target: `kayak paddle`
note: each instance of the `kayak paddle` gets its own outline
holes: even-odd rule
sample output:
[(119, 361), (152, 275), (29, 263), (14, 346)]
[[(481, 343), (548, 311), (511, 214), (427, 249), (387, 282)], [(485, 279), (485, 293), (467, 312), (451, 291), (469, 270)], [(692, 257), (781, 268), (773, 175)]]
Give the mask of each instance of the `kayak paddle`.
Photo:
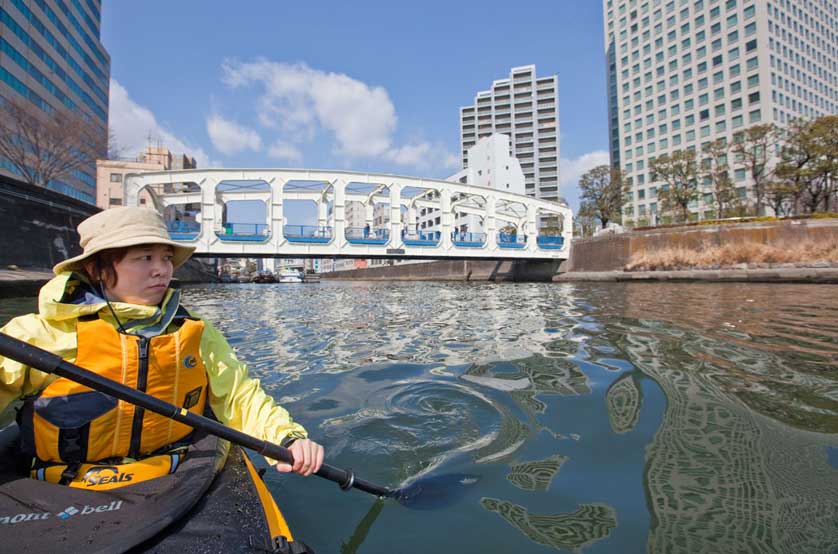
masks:
[[(293, 464), (293, 455), (288, 449), (238, 431), (206, 417), (195, 414), (140, 391), (103, 377), (93, 372), (66, 361), (56, 355), (0, 332), (0, 354), (33, 368), (68, 379), (98, 391), (229, 441), (240, 446), (251, 449), (267, 457)], [(439, 498), (457, 492), (456, 484), (468, 485), (478, 481), (475, 476), (460, 474), (439, 476), (414, 482), (405, 487), (393, 489), (372, 483), (356, 477), (354, 472), (323, 463), (315, 475), (338, 484), (342, 490), (347, 491), (354, 488), (379, 497), (391, 498), (406, 506), (416, 508), (431, 508), (439, 505)], [(427, 494), (431, 504), (416, 502), (420, 497)]]

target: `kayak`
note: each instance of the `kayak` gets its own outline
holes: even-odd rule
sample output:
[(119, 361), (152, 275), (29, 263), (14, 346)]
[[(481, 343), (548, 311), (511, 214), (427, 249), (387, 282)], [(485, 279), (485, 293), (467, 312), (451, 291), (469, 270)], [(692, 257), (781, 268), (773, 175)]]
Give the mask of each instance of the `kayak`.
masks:
[(0, 537), (3, 551), (40, 553), (58, 551), (84, 554), (130, 552), (178, 553), (201, 552), (274, 552), (282, 554), (314, 553), (303, 542), (295, 541), (279, 508), (244, 450), (212, 435), (197, 432), (187, 449), (123, 465), (92, 464), (43, 468), (24, 475), (14, 466), (18, 426), (14, 424), (0, 431)]

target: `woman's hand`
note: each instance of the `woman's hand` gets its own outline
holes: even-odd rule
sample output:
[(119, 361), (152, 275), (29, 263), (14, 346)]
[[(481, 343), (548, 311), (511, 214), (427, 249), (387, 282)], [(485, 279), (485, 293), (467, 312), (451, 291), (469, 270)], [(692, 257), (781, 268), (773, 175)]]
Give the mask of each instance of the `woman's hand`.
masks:
[(289, 464), (280, 462), (275, 465), (277, 471), (285, 473), (292, 471), (303, 476), (308, 476), (318, 471), (323, 463), (324, 457), (324, 448), (320, 445), (308, 439), (298, 439), (291, 444), (288, 448), (291, 452), (294, 458), (294, 462), (293, 466)]

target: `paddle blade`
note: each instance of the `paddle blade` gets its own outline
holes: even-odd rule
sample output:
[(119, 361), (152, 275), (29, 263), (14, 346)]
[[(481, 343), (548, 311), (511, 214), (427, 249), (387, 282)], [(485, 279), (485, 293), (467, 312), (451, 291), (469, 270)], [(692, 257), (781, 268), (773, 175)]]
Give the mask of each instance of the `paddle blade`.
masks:
[(479, 476), (471, 474), (445, 474), (432, 477), (419, 479), (393, 492), (392, 497), (402, 505), (411, 509), (427, 510), (445, 507), (455, 503), (463, 497), (468, 489), (480, 480)]

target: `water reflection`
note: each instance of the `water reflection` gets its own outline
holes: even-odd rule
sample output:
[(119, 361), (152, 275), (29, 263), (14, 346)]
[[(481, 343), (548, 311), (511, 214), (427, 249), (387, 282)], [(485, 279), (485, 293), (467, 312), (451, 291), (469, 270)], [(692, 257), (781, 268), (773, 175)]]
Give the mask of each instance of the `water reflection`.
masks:
[(543, 492), (548, 490), (553, 479), (560, 469), (562, 464), (567, 460), (567, 456), (555, 455), (547, 459), (538, 461), (526, 462), (512, 466), (507, 478), (512, 484), (521, 489), (526, 491)]
[[(452, 551), (542, 552), (573, 549), (589, 552), (833, 552), (838, 542), (838, 289), (826, 286), (639, 284), (582, 285), (423, 283), (323, 283), (319, 286), (246, 285), (187, 288), (187, 305), (218, 324), (264, 384), (328, 449), (330, 460), (374, 481), (396, 485), (425, 474), (478, 473), (482, 479), (456, 505), (416, 515), (390, 503), (368, 507), (352, 494), (336, 497), (333, 487), (319, 488), (308, 480), (281, 479), (283, 509), (299, 536), (324, 552), (384, 552), (398, 540), (400, 552)], [(321, 521), (342, 522), (324, 530)]]
[[(835, 307), (820, 310), (816, 333), (813, 328), (812, 309), (787, 302), (782, 310), (774, 289), (754, 286), (737, 288), (694, 287), (664, 295), (647, 287), (625, 287), (622, 305), (604, 311), (623, 308), (621, 329), (614, 338), (616, 344), (624, 343), (631, 362), (657, 381), (666, 394), (667, 407), (661, 427), (647, 450), (646, 485), (655, 519), (649, 538), (649, 551), (686, 552), (831, 552), (838, 542), (837, 510), (838, 474), (821, 453), (837, 439), (818, 431), (834, 431), (836, 413), (834, 367), (827, 369), (824, 359), (835, 359)], [(736, 296), (740, 304), (744, 295), (745, 302), (767, 307), (749, 314), (729, 307)], [(683, 296), (722, 292), (721, 298), (699, 303)], [(782, 320), (781, 349), (776, 344), (778, 323), (772, 317)], [(673, 310), (675, 305), (690, 305), (691, 310)], [(805, 433), (788, 426), (807, 428)]]
[(603, 505), (584, 505), (574, 512), (566, 514), (542, 515), (532, 514), (524, 507), (492, 498), (484, 498), (480, 502), (486, 509), (499, 515), (534, 542), (558, 549), (568, 548), (574, 549), (582, 547), (608, 536), (617, 523), (613, 509)]
[[(260, 302), (240, 302), (242, 315), (227, 324), (234, 336), (241, 334), (236, 327), (251, 317), (273, 336), (272, 352), (249, 351), (258, 368), (268, 361), (258, 356), (283, 356), (284, 373), (266, 372), (262, 378), (296, 403), (308, 399), (322, 431), (341, 456), (363, 456), (370, 466), (397, 466), (399, 479), (457, 464), (470, 470), (505, 468), (499, 480), (483, 479), (481, 508), (499, 515), (530, 542), (554, 549), (667, 552), (829, 552), (838, 542), (838, 477), (831, 453), (838, 443), (838, 304), (830, 287), (709, 285), (508, 286), (432, 284), (328, 285), (289, 302), (283, 290), (260, 291)], [(322, 376), (327, 374), (343, 374), (337, 383)], [(241, 345), (257, 342), (251, 331)], [(474, 469), (461, 460), (466, 453)]]
[(626, 373), (614, 381), (608, 388), (606, 394), (606, 402), (612, 430), (618, 434), (628, 433), (634, 428), (638, 421), (642, 404), (642, 391), (637, 382), (637, 376), (631, 373)]

